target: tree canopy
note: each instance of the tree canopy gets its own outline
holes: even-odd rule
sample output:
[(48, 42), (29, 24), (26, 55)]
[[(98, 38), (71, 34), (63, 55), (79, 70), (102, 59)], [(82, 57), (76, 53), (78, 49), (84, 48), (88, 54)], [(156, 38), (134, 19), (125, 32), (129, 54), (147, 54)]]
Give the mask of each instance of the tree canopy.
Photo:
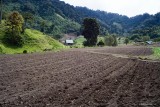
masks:
[(160, 23), (160, 13), (158, 13), (154, 15), (152, 15), (145, 13), (144, 14), (135, 16), (130, 18), (126, 16), (107, 12), (98, 10), (96, 11), (89, 9), (85, 7), (75, 7), (64, 2), (59, 0), (3, 0), (5, 6), (3, 6), (3, 12), (4, 14), (14, 10), (15, 11), (19, 11), (21, 14), (27, 12), (33, 14), (35, 19), (37, 19), (32, 22), (34, 24), (29, 27), (39, 30), (41, 30), (41, 24), (42, 20), (46, 20), (47, 27), (45, 29), (46, 33), (50, 35), (55, 35), (63, 33), (71, 33), (75, 32), (79, 33), (80, 28), (84, 18), (88, 17), (92, 18), (96, 18), (101, 27), (100, 28), (100, 34), (105, 36), (107, 32), (111, 34), (115, 34), (121, 36), (126, 35), (124, 36), (129, 36), (133, 34), (138, 34), (142, 36), (148, 35), (152, 39), (160, 37), (160, 32), (159, 34), (160, 28), (159, 29)]
[(129, 43), (129, 39), (126, 37), (124, 41), (125, 44), (127, 45)]
[(13, 31), (11, 32), (13, 33), (19, 31), (17, 32), (21, 32), (22, 31), (22, 27), (24, 22), (24, 20), (22, 16), (19, 12), (15, 11), (16, 12), (12, 12), (7, 19), (6, 23), (7, 25), (8, 27), (9, 25), (9, 30)]
[(7, 42), (13, 45), (22, 46), (23, 42), (23, 38), (21, 36), (22, 28), (24, 21), (24, 20), (21, 14), (20, 13), (15, 11), (16, 12), (12, 12), (8, 17), (6, 21), (6, 25), (8, 29), (7, 28), (5, 39)]
[(96, 45), (97, 41), (97, 38), (100, 32), (99, 31), (100, 27), (97, 21), (95, 20), (97, 19), (89, 18), (85, 18), (83, 24), (83, 30), (82, 35), (84, 35), (84, 36), (87, 40), (86, 45), (91, 46)]
[(106, 36), (105, 39), (105, 44), (108, 46), (117, 46), (118, 45), (117, 40), (117, 39), (116, 35), (108, 35), (110, 36)]

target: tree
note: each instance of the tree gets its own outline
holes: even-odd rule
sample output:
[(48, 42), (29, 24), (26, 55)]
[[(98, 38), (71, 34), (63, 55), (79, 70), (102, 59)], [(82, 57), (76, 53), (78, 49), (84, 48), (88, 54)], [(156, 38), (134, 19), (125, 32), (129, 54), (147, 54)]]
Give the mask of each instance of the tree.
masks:
[(58, 35), (54, 35), (53, 37), (58, 40), (62, 38), (63, 36), (64, 35), (56, 34)]
[(160, 42), (160, 36), (159, 38), (155, 38), (154, 41), (155, 42)]
[(5, 40), (7, 40), (7, 43), (11, 43), (12, 45), (16, 45), (21, 46), (23, 43), (23, 38), (21, 36), (22, 28), (24, 21), (22, 15), (18, 12), (12, 12), (8, 17), (6, 21), (6, 25), (8, 29), (8, 31), (6, 33)]
[(108, 46), (112, 46), (114, 42), (114, 40), (113, 36), (109, 36), (105, 37), (105, 44)]
[(22, 30), (22, 28), (24, 21), (24, 20), (22, 16), (19, 12), (14, 12), (12, 13), (11, 13), (7, 19), (6, 23), (7, 25), (8, 27), (9, 25), (9, 29), (12, 33), (19, 32), (19, 34)]
[(133, 40), (137, 39), (141, 39), (141, 37), (137, 34), (133, 34), (130, 39)]
[(100, 30), (99, 32), (100, 27), (97, 21), (95, 20), (97, 19), (89, 18), (85, 18), (83, 24), (83, 28), (82, 35), (84, 35), (84, 36), (87, 40), (85, 44), (88, 46), (91, 46), (96, 45), (97, 41), (97, 38), (100, 32)]
[(34, 18), (33, 14), (28, 12), (26, 12), (22, 14), (24, 19), (24, 21), (25, 25), (24, 23), (25, 27), (27, 27), (27, 23), (30, 24), (31, 24)]
[[(29, 12), (33, 14), (35, 14), (35, 10), (36, 12), (35, 7), (33, 4), (34, 3), (32, 3), (27, 0), (22, 6), (22, 8), (21, 6), (22, 11)], [(17, 2), (17, 1), (16, 0), (16, 2)]]
[(47, 25), (46, 21), (44, 19), (40, 24), (41, 28), (41, 32), (45, 33), (45, 29)]
[(148, 36), (143, 36), (142, 38), (143, 42), (149, 41), (150, 39), (150, 37)]
[(112, 35), (113, 39), (114, 37), (114, 41), (112, 45), (113, 46), (117, 46), (118, 45), (117, 40), (117, 39), (116, 35)]
[(129, 43), (129, 39), (127, 38), (125, 38), (124, 43), (127, 45)]
[(0, 2), (0, 25), (2, 22), (2, 7), (3, 9), (2, 4), (2, 0)]
[(106, 37), (105, 38), (105, 44), (108, 46), (117, 46), (118, 45), (117, 40), (117, 39), (116, 35), (111, 35)]

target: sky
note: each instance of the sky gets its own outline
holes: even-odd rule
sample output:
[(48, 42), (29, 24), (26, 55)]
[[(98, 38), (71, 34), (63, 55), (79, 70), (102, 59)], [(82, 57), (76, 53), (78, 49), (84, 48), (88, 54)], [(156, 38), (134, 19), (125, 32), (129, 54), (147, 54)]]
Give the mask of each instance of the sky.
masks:
[(117, 13), (123, 15), (127, 15), (128, 17), (132, 17), (140, 14), (147, 13), (151, 14), (155, 14), (159, 12), (160, 12), (160, 0), (60, 0), (63, 1), (69, 4), (76, 6), (88, 7), (89, 9), (96, 10), (102, 10), (108, 12)]

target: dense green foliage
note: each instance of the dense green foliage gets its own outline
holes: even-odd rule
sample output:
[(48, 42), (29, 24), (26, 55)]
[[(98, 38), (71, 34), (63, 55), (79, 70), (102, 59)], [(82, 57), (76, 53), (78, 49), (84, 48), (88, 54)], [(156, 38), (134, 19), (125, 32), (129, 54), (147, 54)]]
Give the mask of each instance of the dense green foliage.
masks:
[(106, 36), (104, 41), (107, 46), (117, 46), (118, 44), (118, 43), (116, 35), (108, 35), (110, 36)]
[(129, 39), (127, 38), (125, 38), (124, 43), (127, 45), (129, 43)]
[(82, 35), (84, 35), (84, 39), (85, 37), (87, 41), (85, 43), (86, 46), (92, 46), (96, 45), (97, 41), (97, 38), (99, 34), (99, 29), (100, 27), (97, 21), (95, 20), (97, 19), (89, 18), (85, 18), (83, 24), (83, 28)]
[[(130, 34), (138, 34), (142, 36), (144, 36), (148, 35), (152, 38), (155, 38), (160, 37), (160, 27), (158, 27), (160, 24), (160, 13), (158, 13), (154, 15), (150, 15), (146, 13), (142, 15), (138, 15), (134, 17), (129, 18), (129, 17), (113, 13), (109, 13), (102, 11), (96, 10), (98, 11), (94, 11), (84, 7), (74, 7), (68, 4), (66, 4), (62, 1), (56, 0), (4, 0), (3, 17), (4, 19), (9, 11), (18, 11), (21, 13), (30, 13), (30, 16), (34, 16), (32, 22), (27, 19), (29, 18), (25, 18), (26, 25), (27, 27), (31, 27), (40, 30), (44, 30), (44, 32), (53, 36), (61, 33), (76, 32), (79, 34), (80, 26), (83, 22), (83, 19), (87, 17), (96, 18), (98, 22), (99, 22), (101, 26), (100, 29), (100, 33), (101, 35), (105, 35), (109, 32), (111, 34), (115, 33), (119, 35), (126, 35), (130, 36)], [(44, 25), (43, 27), (40, 25)]]
[(75, 45), (74, 43), (75, 48), (76, 47), (80, 47), (78, 48), (84, 47), (83, 44), (85, 41), (86, 43), (86, 39), (82, 36), (80, 36), (74, 40)]
[[(86, 43), (86, 38), (85, 40), (84, 36), (80, 36), (74, 40), (74, 44), (75, 42), (74, 47), (79, 47), (80, 48), (84, 47), (83, 43), (84, 44), (85, 41)], [(98, 46), (105, 46), (105, 37), (104, 36), (102, 37), (103, 36), (98, 36), (97, 45)]]
[[(5, 33), (6, 27), (4, 22), (3, 20), (1, 25), (0, 23), (0, 53), (6, 54), (23, 53), (40, 52), (47, 50), (58, 50), (64, 48), (65, 48), (65, 46), (52, 38), (48, 36), (43, 34), (43, 33), (36, 30), (27, 29), (19, 36), (22, 36), (24, 40), (24, 42), (22, 46), (21, 47), (19, 46), (12, 45), (7, 43), (9, 42), (4, 42), (4, 39), (3, 39), (6, 35), (6, 31)], [(11, 34), (10, 37), (12, 37)], [(25, 51), (26, 49), (26, 52)]]
[(114, 42), (114, 40), (113, 36), (106, 36), (105, 39), (105, 44), (108, 46), (112, 46)]
[(155, 38), (154, 41), (155, 42), (160, 42), (160, 36), (159, 38)]
[(112, 35), (112, 36), (114, 40), (113, 44), (111, 45), (113, 46), (117, 46), (118, 44), (116, 35)]
[(6, 23), (6, 29), (7, 27), (6, 32), (4, 37), (4, 41), (9, 44), (16, 46), (22, 46), (24, 41), (23, 42), (23, 37), (21, 36), (22, 28), (24, 21), (22, 16), (18, 12), (14, 12), (10, 14), (7, 19), (5, 23)]
[(148, 36), (143, 36), (142, 38), (143, 42), (149, 41), (150, 39), (150, 37)]
[(98, 46), (104, 46), (105, 45), (103, 41), (104, 40), (100, 40), (97, 45)]
[(138, 39), (141, 39), (140, 35), (136, 34), (133, 35), (129, 38), (132, 40)]
[[(44, 0), (39, 1), (35, 0), (5, 0), (4, 3), (3, 18), (5, 18), (9, 12), (14, 11), (19, 11), (23, 16), (25, 21), (25, 25), (24, 28), (33, 28), (39, 30), (40, 30), (45, 33), (49, 35), (55, 37), (53, 36), (58, 35), (62, 33), (66, 33), (75, 32), (79, 33), (80, 27), (81, 27), (80, 24), (69, 18), (59, 13), (61, 13), (53, 6), (56, 6), (57, 5), (62, 2), (56, 0), (52, 0), (55, 2), (51, 2), (51, 0), (43, 1)], [(58, 4), (56, 3), (58, 2)]]

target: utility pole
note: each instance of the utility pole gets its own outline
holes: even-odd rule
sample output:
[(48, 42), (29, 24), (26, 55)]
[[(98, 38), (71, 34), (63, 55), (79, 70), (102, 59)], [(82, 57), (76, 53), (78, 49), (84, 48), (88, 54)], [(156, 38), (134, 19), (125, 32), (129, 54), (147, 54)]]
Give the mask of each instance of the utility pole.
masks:
[(2, 0), (0, 2), (0, 25), (2, 22)]

